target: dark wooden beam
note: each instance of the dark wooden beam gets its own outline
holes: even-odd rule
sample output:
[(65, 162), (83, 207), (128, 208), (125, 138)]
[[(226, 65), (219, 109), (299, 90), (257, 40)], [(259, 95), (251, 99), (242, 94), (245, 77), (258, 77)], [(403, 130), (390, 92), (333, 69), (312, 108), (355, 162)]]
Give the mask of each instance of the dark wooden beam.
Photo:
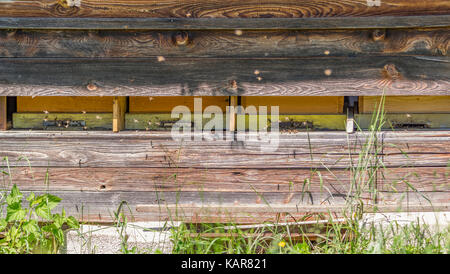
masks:
[(186, 96), (258, 96), (262, 95), (291, 96), (349, 96), (390, 95), (450, 95), (450, 62), (448, 57), (398, 57), (394, 56), (384, 57), (344, 57), (257, 59), (154, 58), (148, 59), (72, 59), (4, 58), (0, 64), (0, 96)]
[(278, 30), (282, 29), (299, 30), (330, 29), (367, 29), (390, 28), (425, 28), (450, 27), (450, 15), (432, 15), (430, 16), (391, 16), (369, 17), (303, 18), (198, 18), (195, 19), (191, 18), (48, 18), (0, 17), (0, 29), (26, 29), (69, 30), (187, 30)]
[(238, 58), (264, 58), (358, 56), (418, 55), (423, 56), (448, 56), (450, 51), (450, 27), (431, 30), (401, 29), (353, 30), (291, 31), (246, 31), (239, 35), (232, 31), (81, 31), (68, 31), (28, 30), (0, 31), (0, 43), (2, 47), (0, 57), (69, 58), (156, 58), (160, 56), (167, 58), (179, 57), (190, 58), (225, 58), (229, 57)]
[(110, 17), (195, 18), (277, 18), (356, 16), (414, 16), (448, 14), (450, 9), (449, 1), (441, 0), (386, 0), (378, 1), (356, 0), (342, 0), (338, 1), (330, 0), (304, 0), (300, 1), (280, 0), (263, 1), (257, 0), (248, 0), (244, 1), (234, 0), (222, 1), (200, 0), (161, 0), (157, 1), (151, 0), (119, 0), (113, 1), (91, 0), (76, 1), (56, 0), (37, 0), (33, 1), (1, 1), (0, 6), (0, 16), (37, 17)]

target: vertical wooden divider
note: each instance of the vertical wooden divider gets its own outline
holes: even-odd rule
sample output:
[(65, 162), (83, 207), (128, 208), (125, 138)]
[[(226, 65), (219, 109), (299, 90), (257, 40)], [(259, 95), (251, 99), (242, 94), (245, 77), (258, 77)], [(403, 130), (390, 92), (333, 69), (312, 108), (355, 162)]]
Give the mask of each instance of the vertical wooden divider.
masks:
[(115, 96), (113, 99), (113, 132), (118, 132), (124, 129), (125, 127), (125, 114), (127, 106), (127, 97), (120, 96), (122, 97)]
[(236, 124), (237, 120), (236, 119), (237, 111), (236, 109), (238, 101), (238, 97), (236, 96), (230, 96), (229, 101), (230, 99), (230, 111), (229, 115), (230, 119), (229, 120), (229, 131), (233, 132), (234, 131), (236, 130)]
[(7, 130), (7, 97), (5, 96), (0, 96), (0, 131)]

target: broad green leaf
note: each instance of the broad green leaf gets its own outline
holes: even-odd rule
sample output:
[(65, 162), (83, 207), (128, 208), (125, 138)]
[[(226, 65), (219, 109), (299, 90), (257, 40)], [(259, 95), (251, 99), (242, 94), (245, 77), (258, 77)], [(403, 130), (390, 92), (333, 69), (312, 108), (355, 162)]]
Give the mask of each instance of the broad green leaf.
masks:
[(7, 210), (6, 221), (9, 222), (14, 221), (18, 221), (24, 219), (26, 216), (27, 210), (21, 208), (20, 202), (16, 202), (7, 206)]
[(30, 203), (30, 206), (32, 202), (35, 198), (35, 195), (36, 194), (32, 193), (27, 197), (27, 201), (31, 202)]
[(0, 219), (0, 231), (2, 231), (6, 228), (8, 223), (7, 222), (5, 219)]
[(7, 204), (11, 204), (19, 202), (21, 202), (22, 198), (23, 197), (21, 192), (20, 192), (15, 184), (14, 184), (9, 195), (8, 195), (6, 199), (7, 203)]
[(51, 211), (49, 207), (45, 205), (41, 204), (35, 208), (35, 210), (36, 214), (44, 219), (49, 220), (51, 219)]
[(25, 231), (32, 234), (37, 233), (39, 230), (39, 228), (36, 221), (34, 220), (29, 220), (31, 221), (24, 222), (23, 227), (24, 231)]
[(80, 226), (78, 220), (76, 220), (73, 216), (69, 216), (67, 219), (67, 223), (70, 228), (75, 229), (79, 229)]
[(61, 198), (58, 197), (50, 194), (44, 194), (43, 197), (43, 201), (48, 207), (48, 208), (52, 209), (56, 207), (61, 201)]

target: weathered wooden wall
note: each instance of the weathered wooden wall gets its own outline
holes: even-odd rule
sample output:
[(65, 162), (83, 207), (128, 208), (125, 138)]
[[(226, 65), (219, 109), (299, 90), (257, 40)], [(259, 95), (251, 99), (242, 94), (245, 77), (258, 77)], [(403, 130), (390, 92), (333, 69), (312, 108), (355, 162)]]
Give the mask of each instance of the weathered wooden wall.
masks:
[[(227, 214), (215, 212), (220, 203), (233, 212), (237, 222), (261, 222), (287, 212), (296, 218), (312, 212), (335, 210), (345, 203), (345, 197), (354, 177), (350, 169), (356, 162), (366, 135), (327, 131), (281, 135), (279, 150), (269, 153), (260, 151), (259, 143), (235, 141), (233, 132), (227, 133), (230, 140), (174, 142), (168, 132), (102, 132), (92, 131), (98, 126), (121, 131), (134, 116), (168, 111), (167, 97), (153, 100), (166, 106), (151, 107), (143, 103), (156, 96), (185, 96), (172, 102), (190, 102), (193, 96), (217, 96), (208, 102), (221, 106), (261, 102), (283, 105), (285, 114), (330, 114), (326, 128), (343, 129), (339, 123), (352, 118), (368, 126), (371, 112), (379, 95), (434, 96), (429, 98), (413, 97), (400, 103), (390, 96), (386, 106), (390, 113), (401, 113), (389, 118), (404, 128), (422, 126), (432, 131), (381, 132), (376, 142), (377, 156), (375, 160), (384, 165), (377, 173), (370, 190), (363, 194), (365, 201), (390, 208), (423, 208), (432, 204), (441, 209), (449, 209), (450, 121), (445, 101), (450, 94), (450, 2), (441, 0), (383, 0), (375, 7), (376, 1), (358, 0), (249, 1), (175, 0), (154, 1), (41, 0), (37, 1), (0, 1), (0, 130), (8, 127), (7, 96), (19, 96), (16, 118), (22, 118), (22, 128), (41, 127), (43, 119), (57, 119), (66, 113), (94, 121), (83, 132), (43, 131), (6, 131), (0, 133), (0, 157), (8, 157), (13, 182), (26, 191), (51, 191), (63, 198), (63, 205), (69, 213), (91, 221), (111, 221), (112, 211), (123, 201), (127, 201), (135, 220), (171, 219), (174, 210), (192, 221), (224, 221)], [(357, 106), (349, 107), (345, 96), (360, 96), (358, 113)], [(408, 111), (414, 98), (421, 98), (411, 117)], [(68, 101), (50, 96), (89, 96)], [(312, 96), (303, 101), (303, 108), (293, 96)], [(213, 212), (195, 211), (203, 205), (210, 206)], [(292, 96), (287, 99), (262, 98), (257, 96)], [(48, 172), (50, 185), (43, 183)], [(9, 177), (3, 174), (4, 183), (9, 184)], [(6, 170), (8, 166), (4, 160), (0, 167)]]
[[(168, 218), (167, 213), (137, 211), (138, 206), (168, 207), (180, 204), (201, 207), (216, 206), (233, 207), (258, 206), (268, 209), (264, 218), (274, 217), (265, 201), (275, 207), (279, 206), (340, 205), (344, 204), (353, 178), (350, 166), (358, 164), (358, 154), (362, 148), (367, 134), (360, 133), (348, 136), (345, 132), (328, 133), (316, 132), (281, 135), (280, 148), (274, 153), (261, 152), (258, 143), (246, 141), (236, 145), (236, 141), (196, 141), (174, 142), (169, 133), (123, 132), (118, 134), (95, 132), (33, 132), (9, 132), (0, 133), (0, 153), (10, 159), (12, 179), (22, 189), (37, 191), (49, 190), (62, 196), (66, 210), (80, 217), (82, 204), (85, 216), (97, 221), (111, 221), (111, 213), (123, 199), (127, 201), (136, 220)], [(394, 205), (406, 210), (408, 206), (430, 206), (428, 199), (436, 206), (448, 203), (449, 191), (450, 135), (448, 131), (425, 132), (387, 132), (379, 134), (377, 160), (385, 166), (379, 169), (374, 187), (378, 192), (378, 204), (383, 205)], [(368, 186), (362, 195), (366, 202), (373, 203), (373, 194)], [(243, 222), (259, 221), (256, 214), (238, 218)], [(187, 211), (187, 215), (170, 217), (190, 217), (186, 220), (194, 221)], [(49, 176), (49, 185), (44, 184), (47, 172)], [(301, 208), (296, 216), (305, 215)]]

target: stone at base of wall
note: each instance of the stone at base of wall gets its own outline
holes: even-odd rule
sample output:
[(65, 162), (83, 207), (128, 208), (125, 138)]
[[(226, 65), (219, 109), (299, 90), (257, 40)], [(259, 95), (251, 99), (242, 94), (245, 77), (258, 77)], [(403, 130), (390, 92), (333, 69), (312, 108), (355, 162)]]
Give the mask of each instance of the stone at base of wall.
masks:
[(170, 227), (179, 224), (168, 225), (167, 223), (153, 222), (137, 222), (135, 223), (128, 223), (126, 227), (107, 226), (95, 225), (82, 225), (79, 231), (70, 231), (66, 233), (66, 246), (62, 249), (62, 253), (71, 254), (109, 254), (122, 253), (123, 243), (127, 244), (127, 249), (131, 251), (134, 246), (137, 249), (132, 253), (153, 253), (158, 252), (167, 253), (171, 253), (172, 247), (170, 240)]
[[(132, 253), (153, 253), (157, 252), (168, 253), (172, 253), (172, 244), (170, 240), (170, 227), (177, 227), (179, 223), (170, 224), (158, 222), (144, 222), (140, 223), (129, 223), (122, 231), (122, 227), (93, 225), (82, 225), (80, 232), (70, 231), (66, 233), (66, 245), (63, 249), (62, 253), (73, 254), (107, 254), (122, 253), (122, 243), (126, 240), (128, 251), (135, 247), (137, 249)], [(446, 229), (450, 224), (450, 212), (400, 212), (398, 213), (387, 213), (365, 214), (361, 223), (386, 226), (393, 223), (394, 221), (400, 225), (403, 225), (419, 221), (422, 224), (426, 224), (435, 230), (439, 230)]]

